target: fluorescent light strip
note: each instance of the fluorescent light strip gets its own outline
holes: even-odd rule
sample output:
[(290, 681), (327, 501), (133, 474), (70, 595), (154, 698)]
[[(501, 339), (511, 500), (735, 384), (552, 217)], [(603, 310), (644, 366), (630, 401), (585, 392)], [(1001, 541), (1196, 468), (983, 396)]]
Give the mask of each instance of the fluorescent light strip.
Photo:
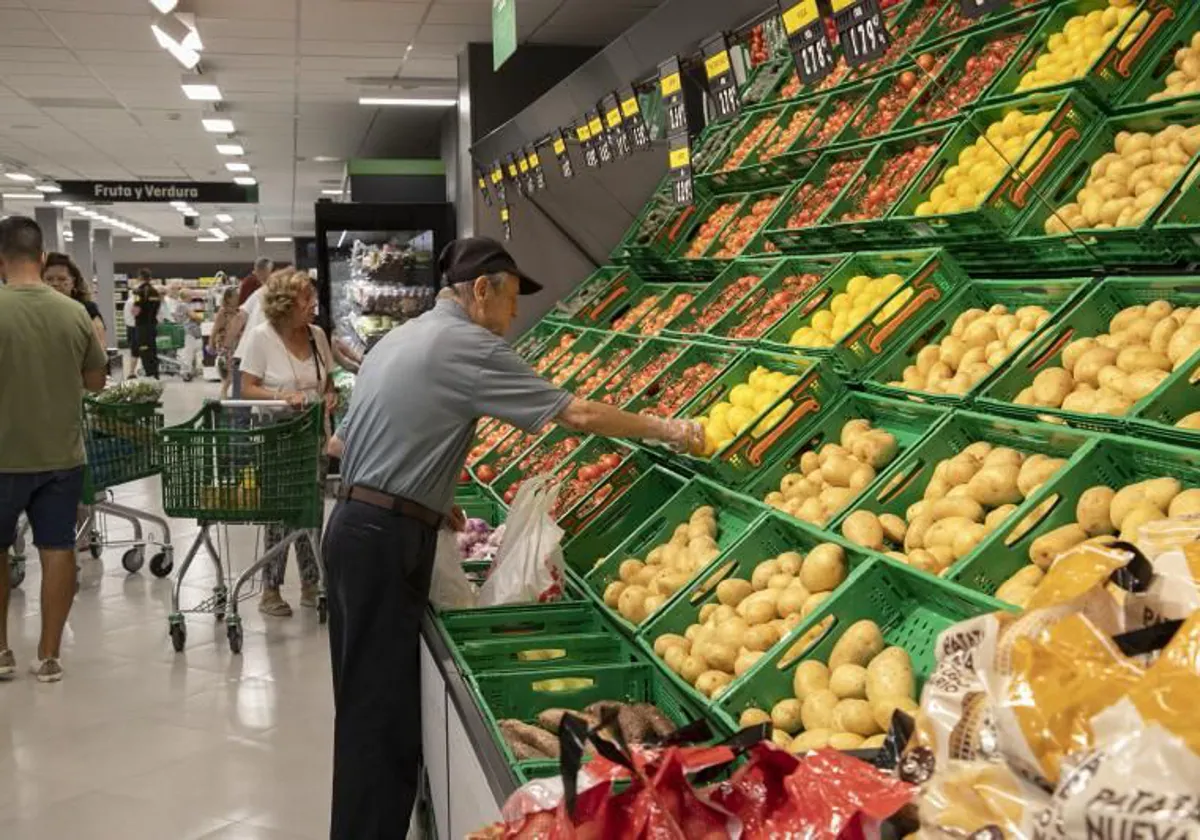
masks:
[(42, 194), (34, 192), (35, 193), (3, 193), (2, 196), (4, 199), (19, 200), (42, 200), (43, 198)]
[(220, 228), (213, 227), (208, 229), (209, 234), (215, 237), (223, 239), (228, 239), (228, 234)]
[(233, 222), (233, 216), (229, 214), (225, 213), (219, 213), (214, 216), (215, 221), (222, 223), (228, 224)]
[(420, 107), (451, 107), (458, 104), (458, 99), (438, 98), (386, 97), (360, 97), (359, 104), (365, 106), (397, 106)]
[(231, 156), (239, 156), (244, 155), (245, 152), (244, 147), (238, 144), (218, 144), (216, 147), (217, 152), (222, 155)]
[(268, 236), (263, 239), (268, 243), (283, 243), (292, 242), (293, 238), (290, 236)]
[(32, 182), (36, 180), (35, 177), (25, 173), (15, 172), (8, 172), (4, 174), (8, 179), (19, 182), (26, 183)]
[(230, 134), (234, 133), (236, 129), (232, 120), (221, 118), (203, 118), (202, 124), (206, 131), (211, 133)]
[(331, 196), (341, 196), (345, 193), (343, 189), (322, 189), (321, 192), (322, 195)]
[(238, 176), (233, 179), (235, 184), (246, 186), (256, 185), (257, 181), (254, 177), (246, 176)]
[(225, 164), (226, 169), (231, 172), (250, 172), (251, 168), (249, 164), (244, 162), (229, 162)]
[(34, 188), (41, 193), (53, 194), (62, 193), (62, 188), (56, 185), (47, 184), (45, 185), (39, 185)]
[(162, 14), (167, 14), (174, 10), (178, 4), (178, 0), (149, 0), (151, 5)]
[(192, 47), (188, 42), (194, 41), (198, 42), (198, 36), (193, 39), (194, 31), (185, 38), (185, 44), (177, 43), (158, 23), (152, 23), (151, 28), (157, 42), (165, 50), (186, 69), (193, 70), (200, 64), (201, 56), (197, 49)]
[(197, 237), (196, 241), (202, 243), (221, 243), (227, 241), (227, 237), (221, 238), (210, 236)]
[(194, 101), (216, 102), (222, 100), (222, 94), (217, 84), (194, 82), (182, 82), (181, 88), (188, 99)]
[(70, 208), (70, 202), (63, 200), (54, 200), (49, 203), (54, 206), (64, 208)]

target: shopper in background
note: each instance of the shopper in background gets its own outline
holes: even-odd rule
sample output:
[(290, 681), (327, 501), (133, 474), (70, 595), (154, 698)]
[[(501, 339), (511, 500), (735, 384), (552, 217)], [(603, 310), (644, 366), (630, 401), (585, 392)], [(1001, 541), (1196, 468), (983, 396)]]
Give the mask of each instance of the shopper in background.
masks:
[(140, 360), (147, 376), (157, 379), (159, 374), (157, 339), (158, 335), (158, 326), (162, 313), (162, 293), (153, 282), (152, 274), (148, 268), (139, 269), (139, 281), (132, 293), (134, 299), (135, 335), (136, 358)]
[(534, 294), (542, 287), (523, 274), (499, 242), (475, 237), (452, 242), (438, 259), (443, 290), (434, 309), (388, 333), (367, 355), (357, 379), (349, 411), (329, 449), (342, 458), (343, 494), (328, 524), (323, 545), (330, 605), (329, 629), (336, 713), (331, 837), (335, 840), (367, 840), (405, 835), (416, 793), (421, 746), (418, 633), (426, 607), (439, 528), (448, 523), (461, 530), (465, 520), (452, 498), (480, 417), (492, 416), (534, 433), (553, 421), (579, 431), (617, 437), (652, 439), (699, 452), (704, 432), (698, 423), (642, 416), (578, 398), (540, 378), (502, 338), (516, 314), (518, 294)]
[(167, 317), (173, 323), (182, 327), (184, 331), (184, 343), (181, 353), (180, 362), (181, 372), (185, 379), (189, 379), (198, 373), (203, 362), (203, 338), (200, 322), (196, 320), (191, 303), (192, 298), (190, 290), (185, 289), (179, 280), (169, 282), (167, 293), (169, 311)]
[(13, 216), (0, 222), (0, 251), (8, 282), (0, 291), (0, 445), (0, 572), (0, 653), (0, 678), (12, 677), (17, 663), (7, 641), (7, 616), (9, 595), (8, 556), (20, 514), (27, 514), (43, 570), (41, 590), (41, 637), (32, 671), (40, 682), (55, 682), (62, 678), (60, 659), (62, 635), (76, 588), (76, 512), (82, 496), (84, 455), (81, 403), (84, 390), (98, 392), (105, 386), (107, 357), (85, 309), (49, 288), (42, 279), (45, 258), (41, 228), (30, 218)]
[(213, 329), (209, 339), (210, 351), (217, 359), (217, 365), (221, 380), (220, 398), (225, 399), (229, 395), (232, 367), (232, 353), (238, 339), (241, 335), (244, 317), (237, 305), (238, 289), (229, 285), (225, 289), (214, 319)]
[[(332, 356), (324, 331), (312, 324), (316, 305), (316, 292), (307, 274), (288, 270), (274, 273), (261, 291), (265, 322), (247, 331), (244, 338), (241, 358), (242, 398), (249, 400), (283, 400), (296, 410), (314, 402), (324, 402), (326, 426), (335, 401), (331, 376)], [(268, 616), (287, 617), (292, 616), (292, 608), (283, 598), (280, 591), (284, 582), (287, 559), (286, 553), (263, 569), (263, 590), (258, 610)], [(314, 552), (306, 539), (294, 543), (302, 582), (301, 607), (317, 607), (320, 577)], [(287, 533), (282, 525), (269, 525), (266, 530), (266, 546), (268, 550), (281, 542)]]
[(98, 306), (93, 302), (91, 292), (80, 270), (69, 256), (61, 253), (52, 252), (47, 255), (42, 277), (50, 287), (80, 303), (86, 310), (102, 348), (107, 346), (107, 338), (104, 322)]
[(125, 378), (131, 378), (137, 375), (139, 363), (137, 347), (134, 285), (129, 282), (123, 309), (123, 319), (125, 324), (127, 345), (129, 350), (129, 360)]
[(273, 265), (270, 259), (262, 257), (257, 259), (251, 273), (241, 281), (238, 302), (239, 306), (245, 304), (250, 297), (263, 286), (273, 271)]

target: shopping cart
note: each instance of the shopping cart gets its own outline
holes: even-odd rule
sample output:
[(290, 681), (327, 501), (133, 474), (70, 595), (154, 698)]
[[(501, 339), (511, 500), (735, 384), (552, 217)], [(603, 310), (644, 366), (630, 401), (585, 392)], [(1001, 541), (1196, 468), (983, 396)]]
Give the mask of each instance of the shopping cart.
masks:
[[(99, 559), (105, 549), (127, 547), (120, 560), (126, 571), (132, 574), (140, 571), (146, 561), (147, 548), (155, 547), (159, 549), (150, 559), (149, 568), (156, 577), (165, 577), (173, 569), (173, 548), (169, 523), (158, 515), (116, 503), (111, 488), (153, 476), (160, 472), (159, 435), (163, 422), (158, 403), (105, 403), (90, 397), (84, 399), (82, 410), (84, 437), (87, 461), (82, 499), (83, 513), (76, 524), (76, 545), (86, 545), (92, 556)], [(10, 560), (10, 584), (17, 587), (24, 581), (28, 523), (22, 518), (19, 524)], [(132, 539), (109, 539), (106, 520), (110, 516), (128, 522), (132, 529)], [(162, 533), (161, 539), (150, 539), (143, 530), (143, 522), (153, 525)]]
[(184, 349), (186, 338), (186, 325), (165, 322), (158, 325), (157, 346), (159, 357), (159, 370), (161, 374), (180, 376), (186, 382), (193, 378), (195, 371), (185, 370), (177, 357), (178, 353)]
[[(320, 577), (317, 610), (321, 624), (328, 618), (323, 565), (319, 551), (319, 530), (323, 517), (323, 496), (320, 472), (324, 409), (318, 403), (298, 414), (279, 415), (289, 404), (275, 401), (212, 401), (187, 422), (161, 431), (163, 508), (169, 516), (196, 519), (201, 528), (183, 560), (173, 587), (169, 631), (175, 651), (182, 651), (186, 643), (185, 613), (208, 613), (225, 622), (230, 651), (238, 654), (242, 650), (243, 632), (238, 606), (246, 586), (266, 564), (285, 553), (296, 539), (308, 539), (317, 558)], [(231, 560), (224, 563), (211, 535), (215, 525), (243, 524), (262, 525), (281, 522), (290, 529), (284, 539), (235, 577)], [(188, 572), (202, 545), (216, 567), (218, 582), (209, 597), (187, 610), (181, 606), (181, 591)]]

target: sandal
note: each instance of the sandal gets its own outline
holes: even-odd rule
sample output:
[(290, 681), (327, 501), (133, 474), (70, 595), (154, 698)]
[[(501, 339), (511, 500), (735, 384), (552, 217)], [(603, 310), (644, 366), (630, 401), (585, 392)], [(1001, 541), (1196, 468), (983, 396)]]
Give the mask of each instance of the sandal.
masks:
[(293, 613), (291, 606), (284, 600), (278, 590), (265, 590), (261, 598), (258, 607), (259, 612), (270, 617), (281, 617), (279, 618), (291, 617)]

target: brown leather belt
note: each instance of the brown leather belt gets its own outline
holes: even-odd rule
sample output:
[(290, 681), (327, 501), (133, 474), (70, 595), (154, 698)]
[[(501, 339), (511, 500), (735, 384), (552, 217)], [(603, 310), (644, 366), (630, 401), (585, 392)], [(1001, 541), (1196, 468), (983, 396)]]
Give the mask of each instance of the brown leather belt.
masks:
[(338, 497), (344, 501), (352, 500), (413, 518), (434, 528), (441, 528), (445, 517), (429, 508), (405, 498), (359, 485), (341, 489)]

